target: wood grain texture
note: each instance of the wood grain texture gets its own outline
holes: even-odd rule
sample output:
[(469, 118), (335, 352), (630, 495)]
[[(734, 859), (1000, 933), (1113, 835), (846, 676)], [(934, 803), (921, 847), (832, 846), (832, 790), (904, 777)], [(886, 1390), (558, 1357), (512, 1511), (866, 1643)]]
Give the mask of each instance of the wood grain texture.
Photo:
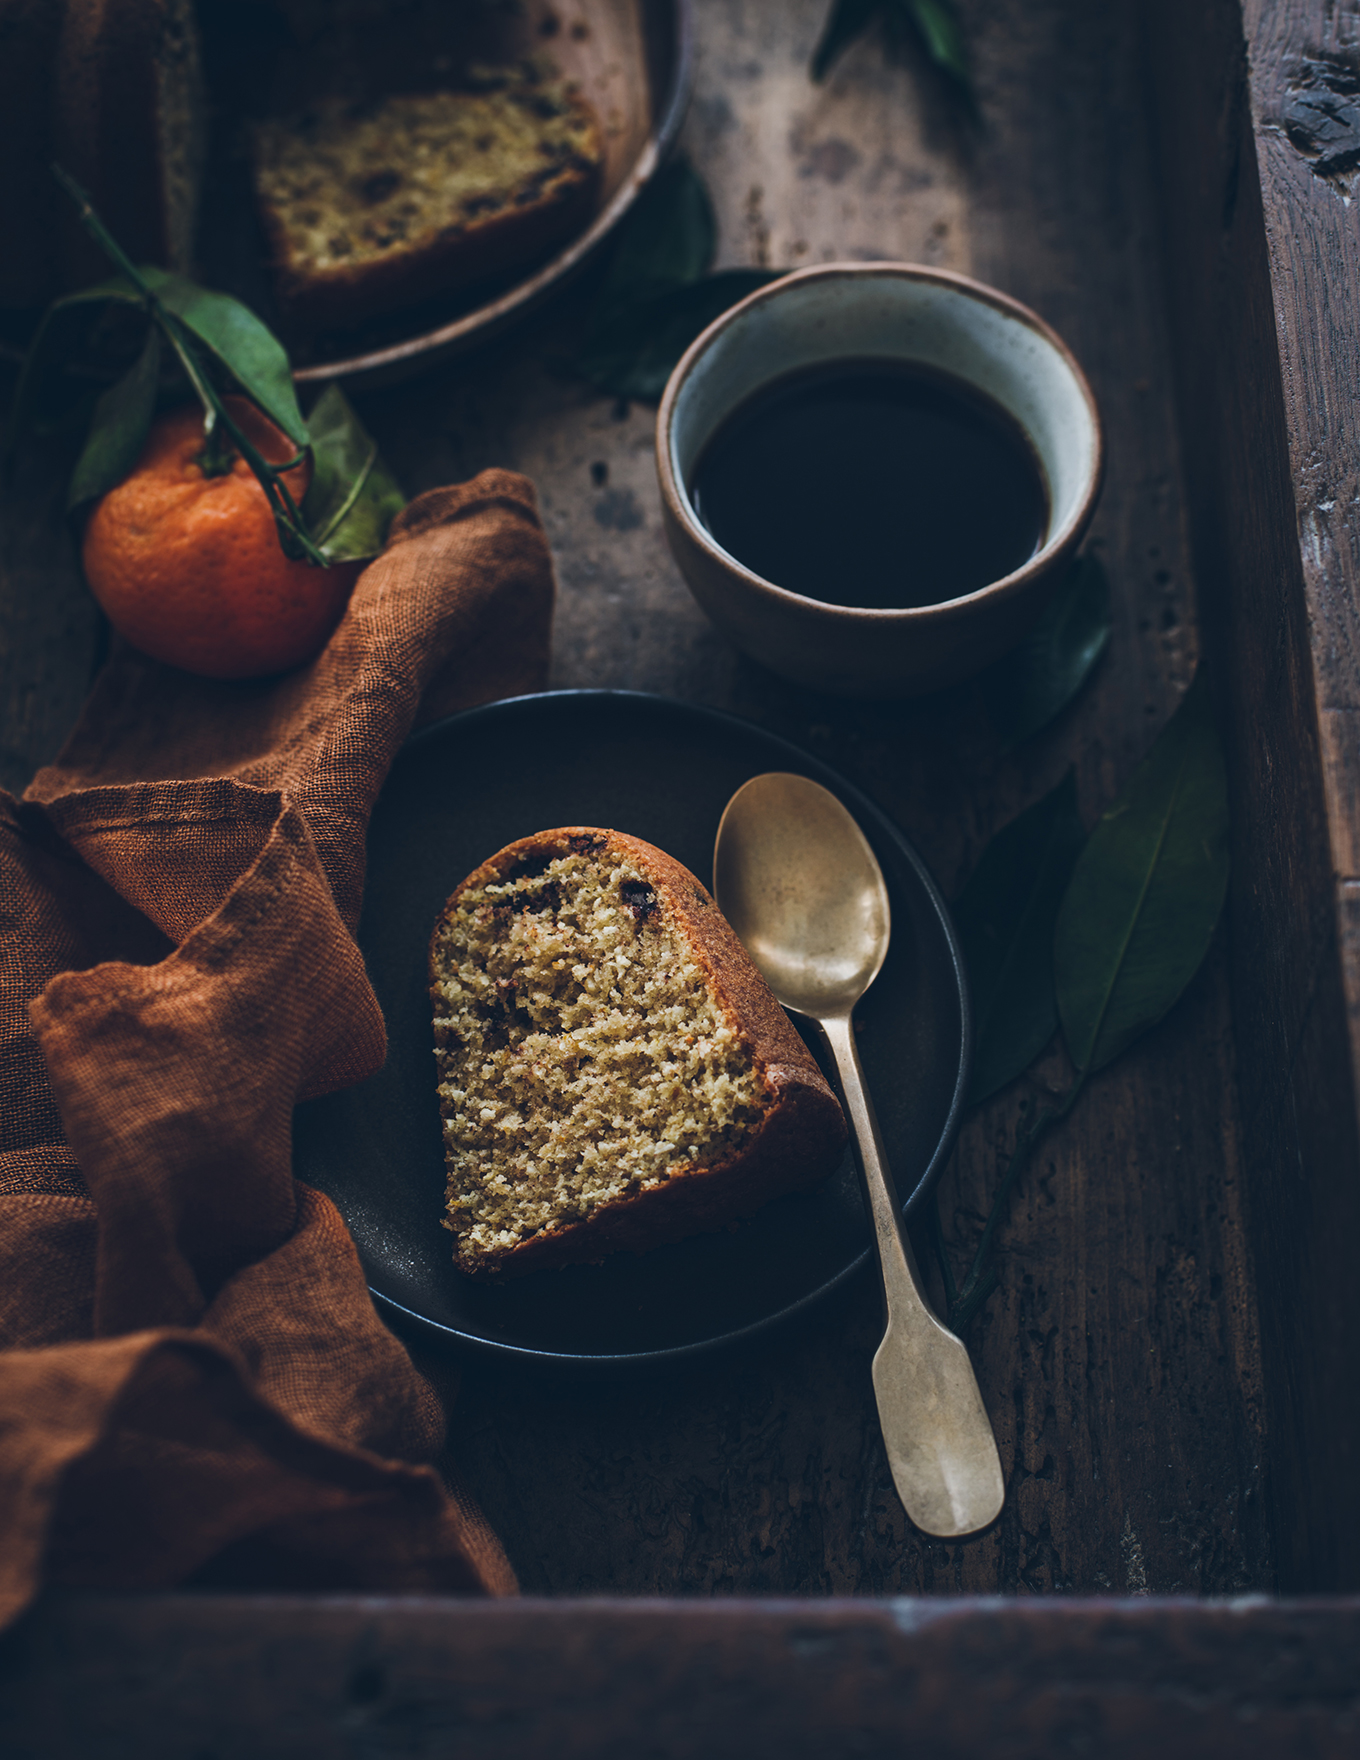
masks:
[[(408, 492), (504, 464), (535, 477), (561, 584), (553, 683), (652, 690), (737, 711), (803, 744), (867, 789), (909, 833), (952, 896), (990, 835), (1075, 765), (1087, 823), (1111, 800), (1178, 701), (1196, 666), (1195, 596), (1162, 289), (1158, 213), (1134, 0), (970, 0), (960, 8), (974, 43), (983, 127), (966, 124), (919, 65), (887, 66), (874, 39), (856, 44), (820, 89), (805, 78), (826, 0), (698, 0), (698, 83), (685, 144), (715, 194), (722, 263), (794, 264), (843, 257), (905, 257), (969, 271), (1028, 301), (1065, 336), (1090, 376), (1108, 428), (1110, 471), (1092, 539), (1114, 584), (1115, 639), (1091, 689), (1073, 710), (1018, 754), (1002, 752), (976, 686), (914, 705), (857, 707), (796, 692), (735, 655), (696, 609), (663, 545), (652, 451), (653, 411), (594, 396), (566, 367), (587, 318), (589, 286), (539, 324), (409, 386), (355, 398)], [(762, 1358), (734, 1361), (695, 1380), (633, 1384), (589, 1394), (468, 1370), (452, 1410), (450, 1459), (486, 1506), (528, 1591), (549, 1594), (1223, 1593), (1273, 1585), (1275, 1564), (1263, 1507), (1259, 1344), (1242, 1209), (1240, 1135), (1226, 940), (1159, 1032), (1101, 1076), (1021, 1185), (1001, 1239), (1002, 1287), (970, 1338), (1011, 1490), (997, 1526), (961, 1545), (928, 1542), (908, 1528), (883, 1459), (868, 1371), (880, 1321), (867, 1283)], [(961, 1259), (980, 1229), (1002, 1155), (1034, 1086), (1020, 1084), (970, 1119), (941, 1191), (946, 1230)], [(0, 706), (16, 770), (49, 755), (53, 718), (11, 711), (60, 654), (71, 709), (89, 648), (65, 650), (56, 611), (34, 597), (14, 625), (16, 695)], [(1056, 1055), (1039, 1069), (1039, 1088), (1065, 1078)], [(427, 1364), (453, 1394), (458, 1366)]]
[(1353, 1754), (1360, 1717), (1360, 1604), (1012, 1603), (945, 1602), (511, 1603), (492, 1606), (422, 1598), (220, 1596), (77, 1597), (50, 1602), (0, 1644), (0, 1717), (8, 1760), (66, 1760), (77, 1755), (152, 1760), (397, 1760), (506, 1760), (748, 1760), (752, 1754), (790, 1760), (896, 1760), (906, 1752), (941, 1760), (1019, 1760), (1098, 1753), (1102, 1760), (1340, 1760)]
[(1267, 1489), (1283, 1587), (1338, 1588), (1360, 1584), (1360, 1527), (1351, 1493), (1360, 1464), (1360, 1410), (1349, 1396), (1360, 1311), (1351, 1247), (1360, 1229), (1360, 1155), (1355, 1086), (1360, 985), (1360, 787), (1360, 635), (1355, 528), (1360, 452), (1354, 424), (1357, 311), (1348, 290), (1360, 268), (1360, 234), (1348, 199), (1360, 153), (1360, 115), (1345, 108), (1360, 65), (1356, 9), (1281, 0), (1245, 7), (1249, 58), (1236, 0), (1187, 8), (1159, 1), (1148, 8), (1148, 61), (1158, 120), (1168, 272), (1196, 549), (1216, 691), (1230, 729), (1234, 844), (1232, 989), (1240, 1064), (1249, 1230), (1257, 1266), (1270, 1468)]
[[(1043, 3), (967, 7), (985, 127), (972, 133), (918, 66), (888, 67), (872, 38), (855, 45), (822, 89), (805, 78), (822, 0), (700, 0), (698, 81), (685, 144), (715, 195), (721, 263), (792, 264), (840, 257), (906, 257), (968, 271), (1028, 300), (1066, 336), (1091, 377), (1108, 429), (1111, 468), (1093, 539), (1114, 581), (1116, 636), (1092, 690), (1056, 727), (1014, 756), (1002, 754), (975, 687), (912, 706), (853, 707), (790, 689), (729, 650), (692, 603), (661, 540), (650, 409), (591, 397), (553, 364), (570, 356), (579, 313), (427, 385), (365, 402), (365, 415), (416, 483), (508, 460), (537, 479), (561, 581), (554, 684), (640, 687), (736, 710), (807, 746), (870, 791), (914, 838), (951, 894), (992, 832), (1076, 765), (1087, 822), (1110, 801), (1175, 705), (1196, 664), (1194, 598), (1159, 261), (1159, 230), (1133, 8)], [(1261, 1505), (1256, 1323), (1242, 1230), (1236, 1086), (1223, 948), (1163, 1029), (1099, 1080), (1022, 1188), (1002, 1240), (1003, 1287), (971, 1339), (1012, 1491), (998, 1527), (960, 1546), (930, 1544), (908, 1528), (887, 1477), (867, 1373), (879, 1319), (871, 1287), (784, 1349), (693, 1381), (586, 1395), (468, 1372), (454, 1417), (454, 1454), (504, 1537), (526, 1589), (551, 1593), (1209, 1592), (1270, 1585), (1274, 1568)], [(947, 1229), (962, 1254), (976, 1237), (1026, 1089), (1021, 1085), (973, 1118), (941, 1190)]]

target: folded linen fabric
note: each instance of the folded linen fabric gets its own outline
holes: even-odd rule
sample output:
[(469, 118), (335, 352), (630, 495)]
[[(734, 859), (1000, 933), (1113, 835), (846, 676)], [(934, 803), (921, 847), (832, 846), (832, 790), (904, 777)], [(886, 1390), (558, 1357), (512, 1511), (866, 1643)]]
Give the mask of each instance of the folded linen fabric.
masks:
[(505, 471), (420, 496), (395, 522), (387, 550), (362, 575), (342, 624), (314, 664), (280, 679), (234, 685), (200, 680), (116, 650), (63, 752), (18, 801), (0, 796), (0, 1625), (16, 1616), (43, 1584), (141, 1588), (197, 1581), (505, 1593), (515, 1588), (508, 1561), (474, 1505), (429, 1465), (444, 1436), (441, 1405), (374, 1312), (351, 1240), (330, 1201), (292, 1179), (289, 1129), (293, 1103), (363, 1078), (384, 1058), (384, 1027), (355, 943), (368, 815), (397, 747), (413, 724), (492, 697), (543, 688), (549, 647), (553, 575), (530, 484)]

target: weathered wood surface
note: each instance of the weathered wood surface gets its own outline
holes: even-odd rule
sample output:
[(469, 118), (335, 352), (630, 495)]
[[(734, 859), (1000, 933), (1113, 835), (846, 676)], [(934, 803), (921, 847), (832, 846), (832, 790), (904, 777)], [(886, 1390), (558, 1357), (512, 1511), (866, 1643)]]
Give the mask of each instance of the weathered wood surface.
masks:
[(514, 1756), (598, 1760), (896, 1759), (906, 1752), (941, 1760), (1050, 1760), (1073, 1754), (1110, 1760), (1336, 1760), (1353, 1755), (1360, 1722), (1360, 1602), (1281, 1604), (911, 1602), (509, 1603), (493, 1607), (409, 1598), (88, 1597), (51, 1603), (0, 1646), (0, 1723), (9, 1760), (95, 1755), (101, 1760), (435, 1760)]
[[(1075, 765), (1087, 821), (1112, 798), (1178, 699), (1196, 664), (1194, 596), (1161, 284), (1156, 200), (1134, 1), (1092, 7), (1075, 0), (971, 0), (960, 8), (973, 36), (984, 127), (972, 131), (916, 67), (885, 68), (875, 41), (858, 44), (820, 90), (805, 75), (827, 0), (698, 0), (699, 80), (685, 143), (715, 193), (724, 262), (794, 264), (840, 257), (909, 257), (969, 271), (1029, 301), (1064, 334), (1089, 372), (1108, 425), (1111, 469), (1093, 537), (1114, 581), (1116, 635), (1094, 687), (1072, 714), (1016, 756), (1000, 752), (975, 689), (909, 707), (859, 708), (797, 694), (738, 658), (704, 622), (663, 547), (652, 457), (653, 411), (593, 396), (561, 368), (579, 334), (588, 288), (551, 320), (412, 385), (357, 401), (411, 491), (499, 462), (536, 477), (561, 580), (554, 683), (638, 687), (732, 709), (803, 742), (876, 796), (919, 844), (948, 892), (955, 889), (990, 833)], [(690, 1381), (637, 1384), (587, 1395), (469, 1371), (452, 1409), (450, 1459), (488, 1509), (529, 1592), (557, 1594), (1215, 1593), (1273, 1586), (1275, 1567), (1261, 1500), (1261, 1400), (1252, 1277), (1244, 1245), (1237, 1096), (1224, 948), (1158, 1033), (1097, 1081), (1026, 1180), (1003, 1238), (1003, 1285), (971, 1339), (1009, 1480), (1008, 1508), (994, 1530), (961, 1546), (928, 1543), (909, 1529), (891, 1488), (868, 1381), (877, 1303), (868, 1286), (825, 1315), (818, 1331)], [(50, 585), (8, 565), (0, 614), (6, 780), (50, 755), (88, 673), (94, 629), (53, 541)], [(961, 1253), (976, 1235), (1021, 1098), (1012, 1091), (971, 1121), (941, 1192), (947, 1230)], [(22, 541), (30, 559), (52, 523), (47, 512)], [(456, 1366), (428, 1364), (452, 1391)]]
[[(571, 320), (510, 345), (500, 357), (364, 406), (409, 476), (426, 482), (506, 459), (537, 477), (562, 581), (554, 683), (649, 688), (738, 710), (811, 747), (873, 793), (918, 842), (948, 891), (956, 887), (989, 834), (1075, 763), (1088, 819), (1109, 801), (1170, 711), (1195, 666), (1193, 597), (1162, 307), (1154, 194), (1132, 10), (1047, 3), (969, 9), (986, 129), (972, 136), (917, 69), (885, 67), (875, 42), (857, 44), (822, 90), (805, 78), (823, 0), (701, 0), (698, 83), (685, 144), (716, 195), (722, 262), (801, 263), (835, 257), (912, 257), (971, 272), (1033, 303), (1068, 339), (1090, 374), (1109, 428), (1111, 467), (1094, 537), (1114, 579), (1117, 627), (1110, 657), (1081, 707), (1017, 758), (999, 753), (974, 690), (913, 707), (864, 709), (805, 698), (734, 656), (689, 600), (660, 536), (649, 409), (592, 398), (550, 365), (571, 346)], [(1254, 1315), (1242, 1244), (1235, 1088), (1224, 962), (1219, 956), (1163, 1030), (1097, 1084), (1024, 1187), (1004, 1239), (1004, 1285), (971, 1340), (1011, 1486), (1006, 1512), (993, 1532), (957, 1547), (927, 1543), (908, 1529), (888, 1479), (867, 1376), (877, 1314), (870, 1289), (783, 1350), (685, 1382), (598, 1393), (532, 1388), (469, 1371), (454, 1413), (454, 1454), (506, 1541), (527, 1589), (550, 1593), (1212, 1592), (1273, 1583), (1262, 1513)], [(971, 1122), (942, 1191), (947, 1228), (960, 1245), (974, 1239), (1020, 1097), (1012, 1092)], [(446, 437), (434, 457), (421, 456), (432, 429)]]
[[(1360, 1153), (1355, 1082), (1360, 981), (1360, 641), (1356, 512), (1360, 478), (1355, 379), (1360, 333), (1355, 287), (1360, 270), (1360, 228), (1352, 202), (1360, 159), (1360, 12), (1314, 0), (1224, 0), (1188, 8), (1160, 1), (1149, 9), (1149, 46), (1166, 192), (1168, 282), (1177, 330), (1185, 451), (1208, 646), (1234, 752), (1233, 996), (1241, 1075), (1249, 1236), (1255, 1247), (1270, 1464), (1268, 1495), (1282, 1587), (1345, 1588), (1360, 1582), (1360, 1526), (1353, 1491), (1360, 1468), (1360, 1405), (1351, 1395), (1360, 1310), (1352, 1247), (1360, 1232)], [(1243, 18), (1251, 51), (1244, 67)]]

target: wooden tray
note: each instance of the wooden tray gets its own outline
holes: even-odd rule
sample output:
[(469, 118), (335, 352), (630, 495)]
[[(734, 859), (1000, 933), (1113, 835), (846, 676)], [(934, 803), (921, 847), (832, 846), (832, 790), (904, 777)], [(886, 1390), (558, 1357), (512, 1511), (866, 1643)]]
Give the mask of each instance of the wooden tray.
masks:
[[(1204, 973), (1154, 1036), (1100, 1076), (1022, 1185), (1003, 1235), (1002, 1286), (970, 1339), (1008, 1473), (1008, 1506), (993, 1530), (960, 1546), (925, 1542), (904, 1523), (878, 1443), (867, 1364), (878, 1320), (868, 1284), (804, 1338), (700, 1377), (590, 1395), (468, 1370), (453, 1405), (449, 1462), (486, 1507), (534, 1601), (492, 1609), (395, 1597), (85, 1596), (55, 1601), (0, 1646), (0, 1719), (18, 1752), (586, 1755), (865, 1754), (1350, 1755), (1360, 1714), (1360, 1521), (1357, 1517), (1360, 1164), (1355, 1052), (1360, 1011), (1360, 567), (1351, 529), (1360, 477), (1354, 386), (1360, 283), (1355, 197), (1360, 131), (1352, 21), (1321, 0), (964, 1), (983, 126), (964, 122), (917, 65), (886, 69), (871, 41), (856, 46), (822, 89), (803, 77), (823, 0), (701, 0), (696, 7), (696, 97), (683, 141), (714, 191), (724, 263), (902, 255), (968, 270), (1031, 303), (1069, 340), (1091, 377), (1110, 432), (1109, 480), (1094, 533), (1115, 587), (1115, 639), (1090, 693), (1048, 734), (1016, 755), (999, 752), (975, 695), (886, 710), (807, 700), (732, 656), (688, 599), (660, 540), (648, 410), (594, 397), (561, 372), (582, 323), (571, 301), (516, 347), (359, 402), (409, 490), (503, 462), (535, 477), (559, 568), (555, 685), (650, 689), (736, 711), (814, 750), (878, 800), (921, 849), (951, 897), (989, 834), (1075, 764), (1088, 823), (1144, 753), (1204, 653), (1230, 754), (1235, 864), (1226, 929)], [(56, 506), (11, 521), (0, 637), (4, 774), (18, 784), (70, 724), (95, 652), (94, 620), (53, 548)], [(961, 1250), (976, 1232), (1017, 1117), (1015, 1093), (972, 1115), (942, 1187), (945, 1228)]]

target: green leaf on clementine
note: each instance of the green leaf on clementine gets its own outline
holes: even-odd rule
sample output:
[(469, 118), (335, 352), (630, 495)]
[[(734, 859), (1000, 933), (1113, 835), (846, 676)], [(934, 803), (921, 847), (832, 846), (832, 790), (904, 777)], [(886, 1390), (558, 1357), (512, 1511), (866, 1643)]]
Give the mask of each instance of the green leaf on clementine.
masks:
[(158, 328), (151, 323), (141, 355), (128, 372), (101, 395), (96, 404), (86, 441), (77, 463), (68, 490), (68, 512), (104, 494), (132, 472), (148, 434), (155, 411), (161, 355), (161, 338)]
[(329, 562), (367, 559), (381, 552), (390, 522), (405, 504), (405, 496), (378, 454), (378, 450), (337, 384), (329, 385), (310, 414), (308, 430), (312, 447), (313, 477), (301, 511), (318, 547)]
[(253, 312), (233, 297), (201, 288), (183, 277), (146, 265), (138, 271), (162, 305), (190, 330), (242, 389), (300, 448), (308, 443), (308, 426), (298, 405), (288, 357), (281, 343)]

